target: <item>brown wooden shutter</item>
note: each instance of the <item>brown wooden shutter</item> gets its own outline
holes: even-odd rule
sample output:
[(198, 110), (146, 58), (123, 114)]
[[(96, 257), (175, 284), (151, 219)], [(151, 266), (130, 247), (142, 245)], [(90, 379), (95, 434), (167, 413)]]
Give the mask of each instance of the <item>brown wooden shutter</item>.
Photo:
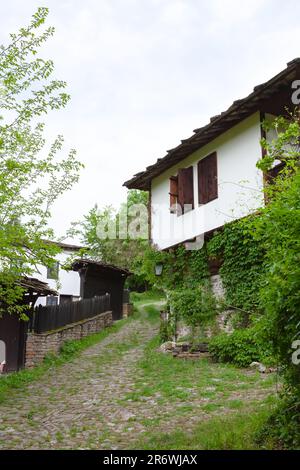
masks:
[(170, 179), (170, 193), (169, 191), (170, 197), (170, 209), (173, 214), (175, 212), (174, 208), (177, 202), (178, 194), (178, 177), (172, 176)]
[(182, 213), (184, 213), (184, 205), (192, 205), (190, 210), (194, 208), (194, 196), (193, 173), (193, 167), (191, 167), (179, 170), (178, 175), (178, 203), (182, 209)]
[(217, 167), (217, 156), (216, 151), (210, 155), (206, 157), (198, 162), (198, 190), (199, 204), (205, 204), (217, 198), (218, 196), (218, 190)]

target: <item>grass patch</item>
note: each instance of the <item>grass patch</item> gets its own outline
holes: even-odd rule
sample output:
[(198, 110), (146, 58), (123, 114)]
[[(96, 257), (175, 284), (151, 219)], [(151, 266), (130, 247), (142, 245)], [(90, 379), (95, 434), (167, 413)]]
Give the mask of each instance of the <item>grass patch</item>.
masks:
[(147, 305), (144, 307), (144, 311), (146, 314), (146, 319), (151, 323), (157, 323), (159, 320), (159, 312), (157, 308), (156, 308), (152, 305)]
[[(170, 354), (164, 354), (158, 351), (160, 340), (157, 335), (145, 346), (143, 358), (138, 363), (134, 392), (126, 395), (124, 400), (139, 401), (146, 397), (154, 399), (159, 407), (172, 403), (173, 411), (171, 422), (172, 426), (178, 424), (178, 429), (163, 434), (161, 430), (165, 416), (159, 419), (149, 418), (144, 424), (147, 430), (139, 441), (135, 443), (133, 448), (166, 450), (193, 449), (255, 449), (262, 445), (255, 442), (255, 435), (270, 414), (276, 400), (275, 396), (256, 397), (256, 391), (266, 389), (266, 395), (269, 388), (272, 393), (276, 377), (273, 373), (265, 377), (258, 373), (229, 364), (215, 363), (208, 359), (192, 361), (175, 358)], [(158, 318), (158, 308), (153, 305), (145, 305), (137, 308), (142, 311), (142, 315), (147, 321), (156, 322)], [(187, 423), (194, 416), (199, 414), (199, 423), (195, 425), (193, 420), (190, 426), (185, 426), (182, 420)]]
[[(139, 372), (136, 380), (135, 397), (142, 395), (154, 395), (158, 392), (165, 399), (187, 401), (195, 396), (199, 398), (215, 398), (219, 395), (224, 397), (226, 393), (239, 388), (239, 383), (243, 384), (242, 388), (247, 389), (258, 386), (261, 382), (261, 377), (258, 373), (251, 376), (246, 375), (246, 371), (238, 369), (234, 366), (226, 364), (215, 364), (206, 359), (193, 361), (178, 359), (169, 354), (164, 354), (157, 351), (159, 344), (159, 337), (154, 337), (147, 345), (145, 349), (144, 356), (138, 364)], [(268, 386), (271, 387), (275, 377), (268, 379)], [(152, 318), (155, 318), (154, 313), (151, 312)], [(145, 307), (145, 310), (151, 307)]]
[(132, 447), (144, 450), (156, 449), (157, 450), (179, 450), (186, 449), (209, 450), (247, 450), (262, 449), (255, 439), (258, 431), (264, 423), (270, 414), (272, 408), (266, 404), (258, 410), (254, 408), (242, 412), (238, 412), (233, 415), (229, 414), (205, 420), (197, 425), (191, 432), (188, 427), (179, 429), (172, 432), (164, 433), (154, 432), (147, 432), (143, 434), (143, 438)]
[(131, 292), (130, 295), (131, 302), (138, 304), (147, 302), (151, 302), (163, 300), (165, 297), (165, 295), (163, 291), (156, 289), (158, 290), (154, 290), (143, 292), (144, 293)]

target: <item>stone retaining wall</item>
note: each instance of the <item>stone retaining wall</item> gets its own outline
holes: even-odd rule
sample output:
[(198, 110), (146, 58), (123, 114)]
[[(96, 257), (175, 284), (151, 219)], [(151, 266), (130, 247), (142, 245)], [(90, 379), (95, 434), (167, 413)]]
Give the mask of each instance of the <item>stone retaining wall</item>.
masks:
[(113, 324), (112, 317), (112, 312), (108, 311), (80, 322), (69, 325), (54, 331), (40, 334), (32, 333), (27, 333), (25, 367), (28, 368), (32, 367), (42, 362), (46, 355), (50, 353), (58, 353), (63, 343), (69, 340), (77, 340), (100, 331)]
[[(231, 333), (233, 330), (232, 322), (232, 318), (236, 315), (236, 310), (227, 310), (220, 313), (217, 318), (217, 323), (221, 331), (228, 332), (226, 333)], [(217, 301), (221, 301), (225, 299), (225, 288), (224, 288), (221, 276), (219, 274), (211, 276), (210, 280), (211, 280), (212, 291)]]

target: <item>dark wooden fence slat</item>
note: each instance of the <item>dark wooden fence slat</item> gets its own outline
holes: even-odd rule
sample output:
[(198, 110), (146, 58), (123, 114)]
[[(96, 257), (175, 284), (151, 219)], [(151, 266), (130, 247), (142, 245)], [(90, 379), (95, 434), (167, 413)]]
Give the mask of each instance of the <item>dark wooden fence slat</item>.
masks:
[(104, 295), (102, 296), (96, 297), (89, 299), (84, 299), (79, 301), (64, 303), (58, 305), (44, 306), (39, 306), (34, 309), (30, 330), (37, 333), (42, 333), (57, 329), (70, 324), (78, 322), (105, 312), (111, 309), (110, 302), (110, 295)]

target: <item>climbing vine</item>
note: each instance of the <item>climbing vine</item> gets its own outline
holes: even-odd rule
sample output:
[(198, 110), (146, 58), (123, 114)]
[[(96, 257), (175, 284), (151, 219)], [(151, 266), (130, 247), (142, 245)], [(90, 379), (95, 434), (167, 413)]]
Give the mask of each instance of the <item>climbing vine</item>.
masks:
[[(143, 274), (147, 279), (150, 284), (169, 290), (173, 290), (187, 288), (192, 288), (206, 284), (209, 277), (207, 252), (205, 245), (201, 250), (195, 251), (187, 251), (183, 245), (165, 252), (158, 251), (150, 247), (145, 252), (143, 258), (142, 270)], [(155, 275), (155, 265), (162, 264), (163, 268), (162, 273), (159, 277)]]
[(263, 282), (265, 269), (265, 254), (263, 246), (255, 239), (254, 235), (250, 229), (253, 225), (254, 216), (249, 217), (232, 223), (225, 226), (223, 230), (214, 236), (208, 243), (207, 248), (210, 258), (221, 260), (220, 274), (225, 288), (225, 303), (229, 307), (234, 307), (240, 309), (240, 322), (242, 326), (247, 326), (249, 322), (250, 313), (257, 313), (260, 309), (260, 304), (258, 292)]

